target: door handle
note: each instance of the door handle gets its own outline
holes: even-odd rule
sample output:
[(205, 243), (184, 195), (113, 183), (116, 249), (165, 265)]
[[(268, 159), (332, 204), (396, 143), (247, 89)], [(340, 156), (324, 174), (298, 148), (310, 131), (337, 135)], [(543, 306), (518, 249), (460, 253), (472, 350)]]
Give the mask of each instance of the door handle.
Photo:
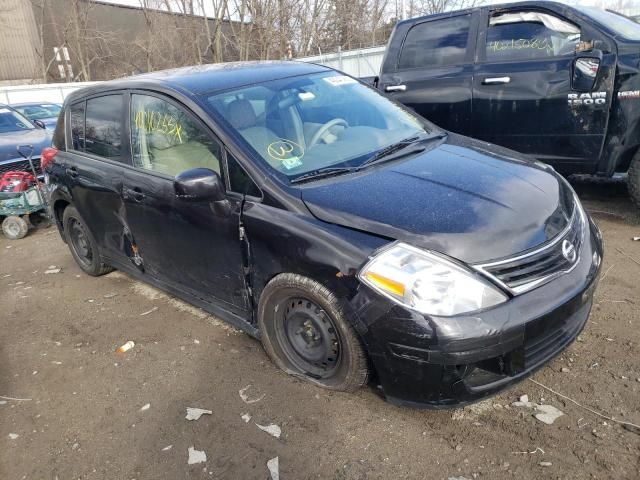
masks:
[(65, 173), (70, 176), (74, 178), (78, 176), (79, 174), (76, 167), (70, 167), (65, 170)]
[(406, 91), (407, 88), (406, 85), (402, 84), (403, 85), (391, 85), (385, 86), (385, 91), (388, 92)]
[(485, 78), (482, 82), (483, 85), (491, 85), (502, 84), (506, 84), (510, 83), (511, 79), (510, 77), (506, 76), (502, 77), (493, 77)]
[(134, 187), (133, 189), (124, 189), (125, 196), (134, 200), (134, 201), (139, 202), (143, 201), (146, 196), (138, 187)]

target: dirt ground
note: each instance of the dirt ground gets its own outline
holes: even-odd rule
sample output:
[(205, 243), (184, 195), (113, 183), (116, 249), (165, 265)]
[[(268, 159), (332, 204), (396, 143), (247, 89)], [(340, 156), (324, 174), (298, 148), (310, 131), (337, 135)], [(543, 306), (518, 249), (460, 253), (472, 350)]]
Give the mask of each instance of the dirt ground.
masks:
[[(352, 394), (330, 393), (285, 375), (271, 364), (258, 342), (194, 308), (116, 272), (97, 279), (82, 275), (54, 227), (34, 232), (20, 242), (0, 238), (0, 401), (0, 479), (268, 479), (267, 461), (278, 456), (281, 479), (323, 479), (576, 478), (640, 478), (640, 434), (603, 419), (527, 380), (488, 400), (460, 410), (429, 411), (400, 408), (385, 403), (371, 386)], [(623, 421), (640, 424), (640, 243), (630, 239), (640, 235), (640, 217), (627, 198), (624, 183), (577, 182), (576, 188), (604, 233), (606, 248), (603, 271), (592, 316), (580, 338), (565, 352), (531, 378), (592, 409)], [(558, 407), (565, 414), (549, 426), (532, 417), (533, 410), (510, 405), (525, 393), (532, 401)], [(212, 410), (212, 414), (190, 422), (185, 417), (187, 406)], [(206, 462), (188, 466), (188, 447), (206, 452)], [(283, 432), (278, 440), (255, 425), (277, 424)], [(137, 344), (128, 353), (116, 354), (116, 348), (130, 339)], [(60, 273), (44, 273), (51, 265), (61, 269)], [(247, 423), (240, 417), (245, 413), (252, 417)]]

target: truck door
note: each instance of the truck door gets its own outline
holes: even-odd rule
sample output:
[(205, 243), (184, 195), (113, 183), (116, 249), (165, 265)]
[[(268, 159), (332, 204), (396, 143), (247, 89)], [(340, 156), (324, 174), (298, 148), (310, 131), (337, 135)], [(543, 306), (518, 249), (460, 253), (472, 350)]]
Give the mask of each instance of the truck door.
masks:
[(591, 89), (575, 90), (571, 79), (579, 54), (575, 53), (593, 40), (591, 31), (587, 35), (577, 22), (550, 10), (519, 7), (515, 8), (486, 10), (479, 33), (473, 91), (473, 127), (472, 136), (525, 153), (531, 154), (566, 173), (593, 173), (605, 138), (615, 65), (615, 58), (604, 57), (596, 68), (600, 70)]
[(470, 134), (471, 116), (473, 54), (475, 47), (475, 34), (472, 21), (476, 15), (464, 14), (423, 21), (410, 26), (403, 41), (398, 39), (402, 46), (398, 55), (388, 52), (379, 81), (379, 88), (389, 96), (413, 109), (422, 116), (442, 127), (463, 134)]

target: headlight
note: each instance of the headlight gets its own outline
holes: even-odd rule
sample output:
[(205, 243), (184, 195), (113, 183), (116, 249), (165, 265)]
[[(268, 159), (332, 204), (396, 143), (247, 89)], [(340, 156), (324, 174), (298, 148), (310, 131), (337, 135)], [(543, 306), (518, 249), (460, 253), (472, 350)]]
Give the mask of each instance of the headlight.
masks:
[(372, 288), (396, 302), (425, 314), (441, 316), (450, 316), (475, 311), (502, 303), (507, 300), (507, 296), (472, 272), (438, 255), (401, 243), (397, 243), (375, 255), (358, 274), (360, 280)]

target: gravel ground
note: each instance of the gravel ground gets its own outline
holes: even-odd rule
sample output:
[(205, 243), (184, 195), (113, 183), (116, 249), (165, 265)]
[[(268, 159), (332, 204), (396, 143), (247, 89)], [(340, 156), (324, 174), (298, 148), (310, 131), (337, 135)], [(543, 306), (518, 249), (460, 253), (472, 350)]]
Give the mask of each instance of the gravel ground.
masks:
[[(0, 238), (0, 396), (24, 399), (0, 399), (0, 479), (269, 479), (267, 461), (278, 456), (281, 479), (326, 478), (330, 479), (567, 478), (640, 478), (640, 434), (599, 417), (527, 380), (488, 400), (463, 409), (446, 411), (422, 411), (395, 407), (385, 403), (371, 386), (352, 394), (330, 393), (283, 374), (270, 363), (258, 342), (198, 310), (117, 272), (95, 279), (81, 273), (54, 228), (36, 231), (18, 242)], [(640, 424), (640, 332), (639, 325), (640, 243), (630, 239), (640, 235), (640, 217), (627, 198), (624, 184), (577, 181), (575, 186), (604, 233), (606, 248), (603, 272), (590, 321), (577, 342), (531, 378), (584, 405), (619, 420)], [(536, 419), (532, 409), (510, 405), (525, 393), (531, 401), (554, 406), (565, 413), (550, 426)], [(206, 462), (188, 465), (188, 448), (206, 452)], [(197, 420), (185, 420), (187, 406), (212, 410)], [(255, 425), (278, 425), (283, 433), (277, 439)], [(122, 355), (114, 350), (130, 339), (137, 345)], [(44, 274), (53, 265), (61, 272)]]

